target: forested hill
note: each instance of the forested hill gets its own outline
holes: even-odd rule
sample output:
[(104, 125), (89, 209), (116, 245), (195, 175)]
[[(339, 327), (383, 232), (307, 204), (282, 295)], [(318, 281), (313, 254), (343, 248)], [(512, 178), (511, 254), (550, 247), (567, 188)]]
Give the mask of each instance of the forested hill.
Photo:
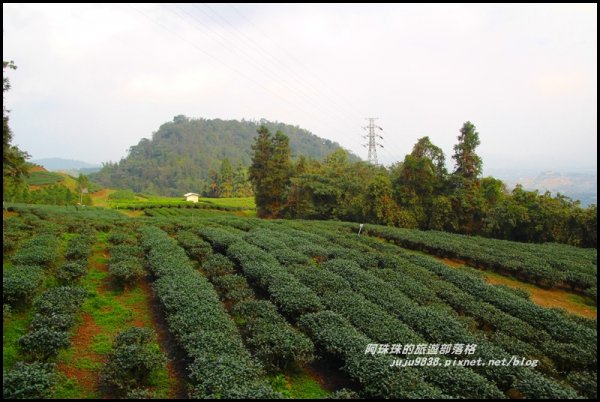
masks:
[(165, 123), (152, 135), (152, 139), (143, 139), (136, 145), (131, 147), (128, 155), (119, 162), (105, 164), (100, 172), (89, 176), (96, 182), (108, 187), (127, 188), (139, 192), (145, 192), (175, 196), (190, 192), (203, 192), (208, 190), (211, 171), (218, 171), (223, 159), (228, 158), (234, 168), (240, 166), (247, 167), (251, 164), (252, 145), (257, 134), (256, 130), (261, 124), (265, 124), (273, 134), (279, 129), (289, 137), (293, 157), (302, 155), (320, 160), (333, 151), (340, 148), (339, 144), (319, 137), (299, 127), (280, 123), (274, 123), (263, 120), (259, 122), (215, 119), (191, 119), (184, 116), (176, 116), (172, 122)]

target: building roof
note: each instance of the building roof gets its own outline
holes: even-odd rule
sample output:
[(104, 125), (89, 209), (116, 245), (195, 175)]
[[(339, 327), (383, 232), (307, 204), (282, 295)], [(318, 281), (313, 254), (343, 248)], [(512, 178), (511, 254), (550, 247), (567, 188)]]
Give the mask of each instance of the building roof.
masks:
[(183, 197), (194, 196), (199, 196), (199, 194), (195, 193), (188, 193), (183, 195), (185, 196)]

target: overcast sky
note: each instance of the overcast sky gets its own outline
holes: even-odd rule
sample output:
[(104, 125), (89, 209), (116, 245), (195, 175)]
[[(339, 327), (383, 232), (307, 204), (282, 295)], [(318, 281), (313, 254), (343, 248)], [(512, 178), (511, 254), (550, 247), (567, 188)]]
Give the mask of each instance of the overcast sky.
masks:
[(365, 117), (378, 117), (384, 137), (378, 159), (387, 164), (403, 158), (419, 137), (427, 135), (450, 156), (460, 128), (467, 119), (475, 124), (480, 135), (484, 168), (526, 168), (596, 171), (597, 151), (597, 5), (228, 5), (32, 5), (3, 3), (3, 60), (13, 60), (19, 69), (9, 72), (12, 89), (5, 95), (15, 142), (35, 158), (62, 157), (96, 163), (118, 160), (143, 137), (149, 137), (163, 123), (180, 114), (205, 118), (274, 120), (301, 126), (320, 136), (336, 141), (366, 159), (366, 149), (362, 147)]

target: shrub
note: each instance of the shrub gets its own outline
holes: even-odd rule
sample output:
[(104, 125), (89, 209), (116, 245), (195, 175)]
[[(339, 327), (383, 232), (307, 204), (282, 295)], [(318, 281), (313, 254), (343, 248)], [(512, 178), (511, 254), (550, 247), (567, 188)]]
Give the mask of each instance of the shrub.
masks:
[(232, 259), (239, 262), (246, 276), (268, 291), (272, 299), (284, 313), (294, 317), (310, 312), (318, 311), (323, 308), (319, 299), (315, 293), (301, 283), (281, 266), (274, 257), (255, 246), (249, 244), (243, 241), (239, 241), (228, 247), (227, 253)]
[(202, 263), (206, 258), (212, 254), (212, 249), (210, 244), (202, 239), (197, 235), (190, 231), (185, 230), (181, 230), (177, 232), (177, 239), (187, 252), (190, 257), (196, 259)]
[(207, 259), (202, 265), (203, 270), (205, 271), (208, 277), (212, 279), (218, 276), (226, 275), (231, 274), (235, 272), (235, 268), (232, 262), (226, 257), (220, 254), (214, 254), (207, 258)]
[(143, 277), (145, 273), (143, 268), (140, 262), (133, 260), (125, 260), (123, 261), (110, 263), (109, 268), (109, 272), (119, 283), (124, 284), (131, 284), (135, 282)]
[(51, 357), (56, 356), (61, 348), (66, 348), (70, 346), (69, 333), (64, 331), (56, 330), (46, 327), (40, 327), (19, 338), (19, 346), (23, 352), (32, 356), (39, 360), (46, 360)]
[(41, 399), (50, 397), (52, 389), (57, 382), (57, 375), (53, 364), (41, 363), (37, 362), (31, 363), (27, 363), (17, 362), (12, 370), (7, 373), (3, 372), (3, 399)]
[(215, 278), (213, 281), (214, 286), (219, 290), (225, 300), (229, 300), (236, 303), (246, 299), (252, 299), (254, 294), (253, 291), (249, 288), (245, 278), (235, 274), (233, 275), (227, 275)]
[(87, 273), (87, 267), (84, 261), (73, 261), (67, 262), (56, 272), (56, 277), (61, 283), (65, 284), (69, 284), (74, 283), (82, 277)]
[(11, 317), (12, 313), (12, 311), (11, 306), (7, 304), (3, 304), (3, 320), (5, 320)]
[(274, 370), (282, 370), (293, 364), (301, 364), (309, 362), (313, 359), (314, 345), (305, 335), (293, 329), (279, 313), (273, 304), (267, 301), (252, 300), (240, 303), (234, 307), (233, 313), (245, 318), (242, 326), (247, 333), (246, 344), (257, 358), (268, 368)]
[(43, 269), (37, 266), (27, 266), (17, 265), (19, 266), (14, 266), (10, 269), (3, 272), (3, 302), (15, 306), (18, 304), (25, 304), (29, 302), (33, 296), (36, 290), (41, 284), (43, 280)]
[(156, 335), (150, 329), (144, 328), (133, 327), (124, 331), (117, 335), (113, 343), (113, 348), (108, 357), (108, 361), (102, 371), (101, 377), (104, 384), (122, 391), (133, 391), (137, 387), (143, 386), (154, 371), (165, 365), (167, 360), (165, 355), (159, 350), (154, 340)]
[(36, 265), (48, 268), (58, 256), (58, 247), (59, 243), (56, 236), (48, 234), (42, 234), (36, 236), (29, 240), (23, 243), (14, 256), (12, 262), (16, 265)]
[(81, 235), (77, 235), (77, 236), (70, 238), (67, 243), (67, 248), (65, 252), (65, 258), (69, 260), (87, 260), (91, 252), (91, 245), (94, 239), (91, 237)]
[(44, 360), (56, 355), (61, 348), (65, 348), (70, 345), (68, 329), (73, 325), (74, 321), (73, 317), (78, 311), (87, 293), (83, 287), (56, 287), (48, 290), (35, 300), (34, 307), (36, 313), (31, 323), (31, 332), (19, 338), (18, 343), (22, 350), (38, 359)]
[(133, 238), (128, 234), (124, 232), (118, 231), (112, 231), (107, 238), (107, 239), (110, 243), (114, 245), (119, 244), (134, 244), (136, 243), (135, 238)]

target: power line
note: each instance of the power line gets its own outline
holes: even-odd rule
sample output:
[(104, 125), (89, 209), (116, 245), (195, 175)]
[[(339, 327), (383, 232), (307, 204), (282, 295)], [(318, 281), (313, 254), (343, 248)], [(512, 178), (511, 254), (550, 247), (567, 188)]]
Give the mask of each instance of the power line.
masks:
[[(195, 48), (235, 73), (251, 82), (258, 87), (280, 99), (286, 103), (293, 109), (298, 109), (309, 115), (312, 115), (314, 119), (331, 127), (333, 127), (333, 131), (338, 131), (332, 124), (325, 120), (321, 119), (313, 112), (300, 107), (301, 105), (292, 103), (291, 101), (282, 96), (278, 93), (263, 85), (238, 69), (231, 66), (227, 63), (198, 46), (197, 44), (180, 35), (175, 31), (160, 23), (150, 17), (143, 12), (130, 5), (128, 6), (132, 8), (147, 19), (164, 29), (170, 32), (179, 38), (193, 46)], [(186, 21), (181, 16), (174, 12), (172, 13), (184, 21)]]
[[(325, 92), (322, 85), (316, 86), (312, 82), (307, 80), (292, 67), (282, 62), (286, 58), (280, 57), (276, 57), (259, 43), (254, 40), (249, 36), (238, 28), (215, 10), (207, 4), (200, 5), (208, 10), (235, 31), (236, 35), (251, 46), (265, 58), (261, 61), (267, 60), (283, 69), (292, 75), (299, 84), (298, 88), (303, 91), (307, 88), (314, 92), (319, 94), (315, 99), (322, 102), (326, 98), (330, 101), (322, 103), (332, 112), (339, 114), (339, 117), (346, 119), (349, 117), (356, 118), (357, 115), (349, 112), (341, 108), (336, 108), (338, 99), (344, 99), (339, 97), (335, 99)], [(279, 48), (299, 62), (295, 56), (290, 54), (284, 47)], [(224, 25), (204, 12), (202, 12), (223, 27), (227, 29)], [(230, 5), (239, 15), (241, 15), (239, 11)], [(257, 28), (252, 22), (246, 19), (253, 26)], [(307, 96), (312, 95), (306, 91)], [(265, 36), (262, 32), (258, 32), (262, 35)], [(302, 71), (307, 71), (304, 67)], [(195, 4), (194, 7), (199, 8)]]
[[(319, 82), (318, 90), (324, 95), (328, 97), (330, 100), (334, 98), (343, 103), (352, 111), (350, 112), (344, 109), (339, 110), (352, 120), (363, 113), (354, 104), (349, 102), (346, 96), (336, 91), (333, 87), (329, 86), (329, 82), (323, 79), (308, 65), (285, 47), (280, 45), (267, 34), (256, 24), (236, 7), (229, 3), (230, 8), (239, 16), (247, 22), (260, 35), (279, 49), (280, 53), (285, 54), (287, 58), (294, 61), (296, 65), (302, 68), (302, 71), (308, 73)], [(401, 149), (393, 138), (388, 136), (385, 140), (392, 145), (394, 149)], [(388, 157), (392, 161), (401, 157), (400, 153), (396, 159), (393, 155), (395, 152)], [(330, 104), (336, 105), (336, 100)], [(384, 150), (384, 154), (390, 154)], [(333, 98), (328, 94), (332, 94)]]
[[(173, 5), (181, 12), (197, 22), (183, 18), (179, 13), (162, 5), (179, 18), (189, 23), (194, 27), (201, 28), (200, 32), (206, 35), (218, 36), (227, 49), (235, 53), (236, 51), (241, 52), (248, 61), (268, 76), (278, 78), (280, 83), (292, 92), (300, 96), (295, 96), (294, 99), (298, 105), (304, 106), (302, 100), (305, 94), (290, 85), (287, 80), (278, 73), (265, 64), (263, 60), (257, 60), (253, 54), (248, 52), (242, 48), (241, 50), (236, 42), (232, 41), (220, 33), (211, 31), (204, 28), (204, 22), (177, 5)], [(338, 132), (339, 128), (327, 120), (319, 117), (318, 113), (330, 116), (329, 114), (316, 104), (319, 99), (317, 96), (316, 101), (312, 101), (308, 103), (308, 109), (301, 107), (296, 107), (307, 114), (313, 116), (313, 120), (321, 123), (331, 128), (333, 132)], [(285, 100), (288, 104), (292, 105), (292, 103), (269, 89), (268, 91)], [(218, 23), (213, 17), (200, 10), (205, 15)]]
[[(329, 127), (334, 132), (340, 133), (338, 126), (326, 119), (322, 118), (316, 114), (330, 115), (323, 108), (318, 106), (317, 102), (322, 102), (330, 110), (336, 109), (340, 117), (344, 116), (354, 119), (360, 114), (353, 114), (342, 108), (335, 102), (324, 102), (322, 96), (315, 96), (308, 104), (303, 100), (307, 94), (292, 86), (289, 79), (282, 78), (278, 71), (271, 70), (271, 60), (267, 66), (264, 59), (257, 60), (255, 56), (259, 53), (268, 55), (270, 59), (275, 60), (280, 65), (288, 67), (278, 59), (272, 56), (262, 47), (236, 28), (223, 17), (219, 15), (211, 8), (211, 12), (237, 31), (239, 37), (244, 37), (248, 43), (253, 44), (256, 51), (252, 50), (249, 52), (245, 49), (239, 49), (240, 43), (233, 41), (220, 33), (206, 28), (206, 23), (176, 4), (179, 12), (162, 5), (177, 17), (191, 26), (197, 31), (206, 36), (210, 35), (224, 44), (229, 51), (242, 53), (245, 58), (253, 65), (271, 77), (275, 76), (283, 85), (301, 96), (294, 96), (292, 100), (282, 96), (278, 91), (274, 91), (228, 63), (208, 52), (202, 47), (155, 20), (136, 8), (130, 6), (152, 22), (167, 30), (228, 69), (251, 82), (261, 89), (284, 101), (290, 108), (302, 111), (317, 121)], [(301, 88), (300, 80), (304, 81), (300, 75), (290, 68), (286, 68), (299, 78), (291, 81)], [(377, 163), (376, 147), (384, 148), (382, 144), (377, 144), (370, 150), (370, 154), (375, 156), (375, 163)], [(223, 24), (207, 13), (199, 9), (204, 15), (225, 28)], [(255, 24), (238, 11), (235, 7), (231, 6), (238, 14), (244, 18), (253, 26), (257, 28)], [(279, 46), (282, 50), (294, 59), (300, 61), (284, 48)], [(323, 89), (327, 89), (325, 85), (317, 87), (317, 91), (323, 93)], [(350, 105), (342, 95), (335, 98), (341, 100)], [(309, 68), (305, 69), (318, 79), (320, 79)], [(186, 14), (188, 18), (183, 17), (178, 13)], [(309, 82), (305, 87), (312, 86)], [(382, 149), (383, 153), (387, 154), (386, 150)], [(267, 37), (273, 43), (278, 44)], [(300, 62), (300, 67), (304, 64)]]

